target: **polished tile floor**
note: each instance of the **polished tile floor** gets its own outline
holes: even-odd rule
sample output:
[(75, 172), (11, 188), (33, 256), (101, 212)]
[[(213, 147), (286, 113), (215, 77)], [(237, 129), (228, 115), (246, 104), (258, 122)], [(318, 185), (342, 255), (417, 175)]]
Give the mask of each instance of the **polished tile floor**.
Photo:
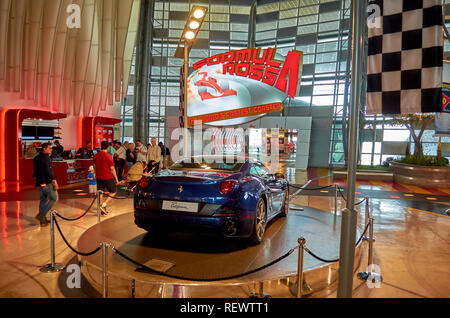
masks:
[[(408, 192), (418, 195), (413, 197), (402, 196), (382, 184), (370, 186), (366, 184), (360, 184), (357, 191), (364, 195), (364, 190), (370, 190), (371, 211), (375, 221), (374, 232), (376, 240), (374, 247), (374, 263), (380, 267), (383, 278), (380, 288), (369, 288), (366, 283), (355, 277), (353, 297), (450, 297), (450, 244), (450, 217), (441, 212), (450, 205), (450, 199), (444, 195), (435, 193), (437, 200), (427, 200), (427, 196), (434, 193)], [(0, 200), (0, 274), (0, 297), (16, 297), (21, 298), (85, 297), (100, 296), (82, 279), (81, 289), (67, 287), (66, 281), (69, 274), (65, 271), (58, 273), (41, 273), (39, 267), (50, 262), (50, 240), (49, 227), (41, 228), (33, 217), (37, 214), (38, 194), (36, 190), (21, 190), (13, 194), (4, 193)], [(60, 190), (60, 200), (53, 206), (60, 214), (71, 218), (81, 215), (89, 206), (92, 200), (84, 194), (88, 188), (84, 186)], [(75, 247), (78, 239), (83, 232), (97, 222), (95, 202), (89, 213), (77, 222), (58, 221), (62, 230), (69, 242)], [(293, 199), (292, 203), (309, 206), (330, 212), (334, 211), (334, 193), (303, 193)], [(311, 169), (307, 171), (295, 171), (287, 161), (282, 169), (291, 181), (300, 184), (311, 178), (321, 178), (314, 185), (326, 185), (333, 182), (326, 176), (330, 173), (327, 169)], [(77, 258), (56, 232), (56, 261), (65, 264), (78, 263)], [(132, 211), (132, 199), (113, 201), (110, 207), (111, 214), (108, 218)], [(310, 297), (336, 297), (337, 282), (327, 289), (314, 294)], [(357, 207), (360, 226), (364, 221), (364, 204)], [(366, 271), (367, 253), (364, 254), (360, 271)], [(221, 297), (220, 292), (212, 290), (210, 294), (214, 297)], [(339, 208), (345, 205), (344, 199), (338, 197)]]

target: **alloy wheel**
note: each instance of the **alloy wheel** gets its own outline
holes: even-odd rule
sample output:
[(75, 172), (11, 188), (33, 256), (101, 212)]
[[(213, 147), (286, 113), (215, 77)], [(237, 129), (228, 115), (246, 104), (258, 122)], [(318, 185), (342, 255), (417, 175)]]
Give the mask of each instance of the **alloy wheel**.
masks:
[(258, 206), (256, 216), (256, 229), (257, 233), (256, 233), (259, 240), (262, 240), (265, 230), (266, 224), (266, 214), (264, 204), (262, 201)]

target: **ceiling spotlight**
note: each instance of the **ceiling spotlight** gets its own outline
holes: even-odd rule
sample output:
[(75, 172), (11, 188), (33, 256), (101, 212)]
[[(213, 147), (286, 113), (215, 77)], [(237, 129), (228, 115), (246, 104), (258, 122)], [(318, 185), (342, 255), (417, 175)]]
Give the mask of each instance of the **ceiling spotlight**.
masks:
[(191, 40), (195, 37), (195, 33), (191, 31), (187, 31), (185, 34), (185, 38), (189, 40)]
[(204, 15), (204, 13), (205, 15), (204, 10), (200, 9), (198, 9), (194, 11), (193, 16), (198, 19), (201, 19)]
[(200, 24), (196, 21), (192, 21), (191, 23), (190, 21), (189, 27), (194, 30), (197, 30), (195, 29), (199, 28)]

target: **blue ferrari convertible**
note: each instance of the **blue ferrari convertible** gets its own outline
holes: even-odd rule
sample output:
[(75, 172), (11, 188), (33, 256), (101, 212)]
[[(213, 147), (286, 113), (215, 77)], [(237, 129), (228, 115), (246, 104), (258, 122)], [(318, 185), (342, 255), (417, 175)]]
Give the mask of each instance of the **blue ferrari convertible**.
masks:
[(227, 163), (214, 156), (208, 157), (203, 156), (182, 160), (173, 164), (170, 168), (152, 176), (143, 176), (136, 189), (134, 198), (135, 218), (136, 225), (150, 232), (185, 230), (188, 229), (217, 232), (227, 237), (234, 237), (247, 238), (255, 244), (259, 244), (263, 239), (267, 223), (277, 215), (287, 216), (289, 203), (288, 183), (283, 174), (272, 174), (269, 169), (257, 160), (249, 159), (239, 163)]

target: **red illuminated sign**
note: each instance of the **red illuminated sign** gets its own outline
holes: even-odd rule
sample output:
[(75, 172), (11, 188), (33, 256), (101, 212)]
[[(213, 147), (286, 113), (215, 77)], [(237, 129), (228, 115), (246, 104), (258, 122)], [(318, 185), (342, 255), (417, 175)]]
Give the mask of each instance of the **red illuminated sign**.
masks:
[(276, 48), (259, 49), (250, 48), (247, 49), (232, 51), (216, 55), (202, 60), (194, 64), (194, 71), (206, 65), (209, 66), (219, 64), (223, 64), (222, 74), (227, 75), (233, 75), (248, 78), (256, 81), (260, 81), (268, 85), (272, 86), (294, 98), (299, 93), (303, 52), (294, 50), (289, 52), (286, 57), (285, 61), (280, 61), (275, 59)]
[(283, 103), (272, 103), (270, 104), (252, 106), (236, 109), (225, 111), (218, 112), (190, 117), (188, 119), (188, 125), (194, 125), (196, 121), (200, 121), (203, 123), (225, 120), (244, 117), (249, 117), (257, 115), (266, 114), (275, 112), (279, 112), (283, 110)]

